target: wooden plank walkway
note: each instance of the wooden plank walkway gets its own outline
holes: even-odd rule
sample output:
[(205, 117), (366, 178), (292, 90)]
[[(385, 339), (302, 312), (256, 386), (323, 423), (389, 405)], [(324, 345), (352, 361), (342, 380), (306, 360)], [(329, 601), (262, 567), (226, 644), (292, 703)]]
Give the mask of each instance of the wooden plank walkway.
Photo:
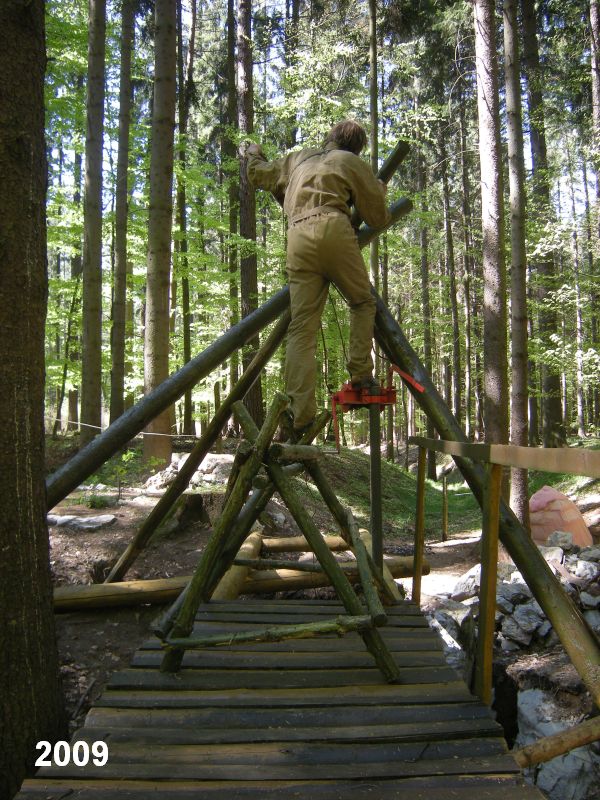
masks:
[[(109, 759), (104, 767), (45, 767), (24, 784), (18, 800), (193, 800), (275, 800), (291, 798), (322, 800), (452, 800), (534, 800), (542, 797), (537, 789), (525, 785), (502, 737), (501, 728), (445, 662), (440, 641), (415, 604), (404, 603), (389, 610), (389, 623), (382, 631), (401, 669), (402, 684), (386, 685), (358, 635), (227, 647), (185, 653), (184, 668), (175, 676), (159, 673), (161, 654), (157, 640), (148, 641), (134, 656), (131, 668), (115, 674), (73, 741), (108, 743)], [(195, 633), (245, 630), (271, 623), (311, 621), (344, 612), (338, 602), (253, 600), (211, 603), (200, 608)]]

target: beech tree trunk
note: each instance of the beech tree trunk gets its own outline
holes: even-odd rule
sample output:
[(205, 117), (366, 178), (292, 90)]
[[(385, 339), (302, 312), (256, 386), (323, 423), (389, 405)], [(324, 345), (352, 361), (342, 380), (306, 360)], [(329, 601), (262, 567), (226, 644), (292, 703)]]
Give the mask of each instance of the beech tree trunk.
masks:
[(106, 0), (89, 0), (88, 71), (86, 98), (87, 111), (85, 165), (83, 269), (83, 328), (81, 421), (83, 425), (80, 440), (82, 447), (98, 434), (101, 422), (102, 334), (102, 182), (105, 55)]
[[(432, 346), (430, 289), (428, 239), (428, 229), (424, 220), (420, 227), (420, 265), (423, 319), (423, 352), (424, 362), (428, 371), (432, 374)], [(417, 155), (417, 190), (421, 196), (421, 209), (425, 219), (428, 210), (425, 168), (422, 155), (419, 151)], [(428, 478), (435, 480), (437, 476), (436, 470), (435, 455), (434, 451), (428, 451), (427, 458), (427, 472)], [(432, 439), (435, 435), (435, 430), (431, 421), (427, 417), (426, 428), (426, 436)]]
[(54, 625), (44, 482), (44, 328), (47, 298), (47, 269), (45, 209), (47, 169), (44, 135), (44, 73), (46, 61), (44, 34), (44, 1), (5, 0), (0, 6), (0, 239), (2, 243), (2, 266), (0, 276), (0, 410), (4, 423), (0, 428), (0, 500), (2, 507), (0, 522), (0, 566), (3, 575), (0, 584), (0, 797), (11, 799), (35, 761), (35, 743), (42, 739), (53, 741), (66, 736)]
[(111, 340), (111, 370), (110, 423), (114, 422), (124, 411), (125, 352), (126, 344), (127, 255), (128, 189), (129, 159), (129, 138), (132, 98), (131, 65), (134, 40), (135, 0), (122, 0), (122, 24), (120, 58), (119, 119), (117, 167), (115, 194), (115, 261), (113, 293)]
[[(241, 317), (243, 318), (257, 308), (258, 296), (256, 243), (256, 216), (255, 193), (249, 182), (246, 171), (246, 160), (241, 158), (240, 165), (239, 220), (240, 236), (248, 240), (240, 259)], [(239, 128), (241, 133), (252, 134), (254, 129), (253, 100), (253, 56), (251, 22), (251, 0), (238, 0), (237, 47), (237, 68), (238, 112)], [(257, 381), (247, 395), (244, 402), (255, 422), (260, 428), (264, 418), (261, 383)], [(248, 365), (259, 348), (259, 338), (257, 335), (243, 351), (243, 367)]]
[[(593, 165), (596, 176), (596, 184), (595, 188), (597, 213), (596, 226), (596, 234), (600, 244), (600, 3), (596, 0), (590, 0), (591, 60), (592, 106), (592, 131), (593, 135), (592, 158)], [(593, 280), (599, 274), (598, 257), (592, 260), (591, 281), (592, 331), (591, 335), (593, 349), (600, 350), (600, 342), (598, 318), (597, 311), (600, 299), (600, 293), (598, 289), (598, 280)], [(598, 420), (600, 416), (600, 389), (597, 385), (593, 391), (593, 419)]]
[[(187, 363), (191, 360), (190, 299), (188, 269), (187, 204), (185, 171), (187, 158), (187, 130), (193, 87), (193, 72), (195, 48), (196, 20), (196, 0), (192, 0), (191, 15), (191, 26), (188, 53), (187, 69), (184, 69), (182, 4), (181, 0), (177, 0), (177, 36), (178, 40), (177, 57), (178, 85), (179, 91), (178, 104), (179, 128), (178, 157), (180, 169), (177, 179), (177, 221), (180, 233), (180, 237), (176, 243), (179, 253), (182, 294), (183, 362)], [(192, 414), (192, 392), (190, 388), (184, 395), (183, 431), (184, 435), (194, 435), (194, 428)]]
[[(226, 128), (223, 138), (222, 146), (228, 190), (229, 228), (228, 262), (229, 266), (229, 294), (230, 326), (234, 326), (239, 320), (238, 275), (238, 254), (235, 238), (238, 232), (239, 176), (234, 135), (238, 127), (236, 76), (236, 53), (235, 0), (228, 0), (227, 5), (227, 101)], [(237, 383), (239, 372), (239, 356), (237, 351), (232, 354), (230, 361), (229, 379), (230, 389)]]
[(463, 259), (462, 294), (465, 323), (465, 373), (464, 377), (465, 387), (464, 391), (465, 405), (465, 431), (467, 438), (471, 438), (474, 426), (472, 418), (473, 410), (473, 376), (472, 365), (471, 280), (473, 269), (472, 246), (472, 230), (471, 195), (469, 179), (466, 122), (462, 91), (459, 97), (459, 135), (461, 159), (461, 172), (462, 200), (461, 204), (464, 254)]
[[(521, 0), (523, 32), (523, 62), (527, 83), (533, 175), (534, 212), (540, 221), (551, 222), (552, 216), (544, 116), (544, 104), (542, 90), (542, 76), (537, 38), (537, 24), (534, 0)], [(543, 442), (546, 447), (563, 446), (567, 441), (562, 417), (560, 375), (556, 368), (542, 363), (542, 419)], [(556, 287), (556, 270), (552, 257), (537, 262), (534, 268), (537, 274), (539, 283), (538, 297), (540, 302), (539, 321), (539, 335), (544, 346), (550, 346), (550, 336), (558, 332), (557, 312), (545, 302)]]
[[(504, 0), (503, 14), (504, 20), (504, 44), (509, 173), (511, 253), (511, 395), (510, 443), (520, 446), (528, 446), (528, 367), (526, 262), (525, 231), (525, 203), (526, 199), (525, 182), (524, 151), (521, 100), (519, 38), (516, 0)], [(511, 474), (511, 488), (510, 505), (523, 527), (529, 530), (528, 470), (512, 469)]]
[[(169, 376), (169, 289), (173, 201), (172, 195), (176, 91), (176, 0), (156, 0), (155, 13), (155, 66), (150, 165), (150, 185), (144, 365), (146, 395), (150, 393)], [(170, 461), (172, 447), (171, 438), (172, 407), (159, 414), (146, 428), (146, 433), (158, 434), (144, 436), (144, 457), (160, 459), (164, 464)]]
[(484, 328), (483, 346), (484, 358), (484, 414), (485, 440), (490, 443), (506, 443), (508, 439), (508, 397), (506, 319), (506, 276), (503, 249), (504, 231), (498, 86), (494, 0), (475, 0), (474, 12), (481, 182), (484, 296), (483, 312)]

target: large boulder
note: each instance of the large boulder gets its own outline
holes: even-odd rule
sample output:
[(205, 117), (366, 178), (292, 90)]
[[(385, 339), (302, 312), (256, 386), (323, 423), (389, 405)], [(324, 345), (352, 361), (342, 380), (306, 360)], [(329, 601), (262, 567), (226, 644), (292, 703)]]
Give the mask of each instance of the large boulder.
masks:
[(544, 486), (531, 497), (529, 505), (532, 537), (537, 544), (545, 545), (549, 536), (555, 531), (563, 531), (571, 533), (573, 538), (573, 543), (581, 547), (586, 547), (593, 544), (592, 537), (578, 508), (566, 495), (549, 486)]

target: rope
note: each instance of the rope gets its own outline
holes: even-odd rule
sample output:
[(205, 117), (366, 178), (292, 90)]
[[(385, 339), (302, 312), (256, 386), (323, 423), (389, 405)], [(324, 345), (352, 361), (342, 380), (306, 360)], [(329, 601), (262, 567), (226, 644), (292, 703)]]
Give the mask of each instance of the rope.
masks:
[[(107, 430), (109, 426), (102, 427), (86, 423), (67, 420), (65, 424), (81, 427), (86, 427), (101, 431)], [(180, 438), (182, 434), (170, 434), (154, 432), (148, 432), (142, 431), (135, 435), (150, 436), (160, 436), (172, 438)], [(62, 422), (64, 421), (56, 418), (48, 421), (52, 422)]]

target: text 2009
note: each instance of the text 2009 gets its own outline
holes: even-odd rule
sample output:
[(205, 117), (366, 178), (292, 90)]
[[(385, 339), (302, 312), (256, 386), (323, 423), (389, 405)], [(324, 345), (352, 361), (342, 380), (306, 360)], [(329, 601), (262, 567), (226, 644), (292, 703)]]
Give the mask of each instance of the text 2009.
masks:
[(91, 761), (95, 766), (102, 767), (108, 762), (108, 746), (106, 742), (100, 741), (93, 742), (90, 746), (86, 741), (77, 741), (72, 744), (65, 741), (57, 741), (53, 747), (49, 741), (39, 741), (36, 745), (36, 750), (41, 751), (35, 763), (35, 767), (67, 766), (72, 763), (76, 766), (86, 766)]

